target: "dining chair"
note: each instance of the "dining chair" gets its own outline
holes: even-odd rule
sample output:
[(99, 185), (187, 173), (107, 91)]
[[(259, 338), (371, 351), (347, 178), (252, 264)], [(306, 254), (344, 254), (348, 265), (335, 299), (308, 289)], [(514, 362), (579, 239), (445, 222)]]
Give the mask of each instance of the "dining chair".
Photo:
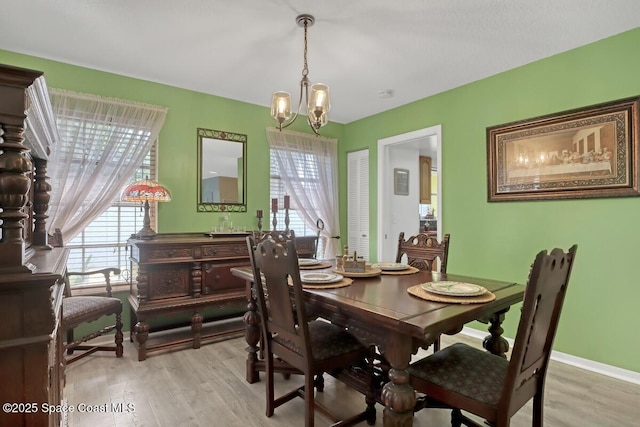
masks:
[[(97, 351), (115, 352), (116, 357), (123, 357), (122, 308), (123, 304), (121, 300), (112, 296), (111, 276), (120, 274), (120, 268), (107, 268), (84, 272), (75, 272), (67, 271), (65, 277), (65, 286), (62, 304), (62, 327), (66, 334), (65, 350), (67, 355), (65, 363), (70, 364), (87, 356)], [(91, 276), (94, 275), (103, 275), (105, 287), (105, 296), (73, 295), (71, 287), (71, 278), (75, 276)], [(74, 330), (83, 325), (109, 318), (109, 316), (114, 316), (113, 322), (105, 321), (107, 326), (84, 327), (84, 334), (79, 338), (74, 337)], [(92, 343), (90, 341), (115, 330), (114, 344)], [(58, 228), (48, 241), (54, 246), (63, 246), (62, 234)], [(81, 351), (81, 353), (73, 355), (77, 351)]]
[[(370, 370), (371, 362), (371, 351), (343, 328), (323, 320), (309, 320), (304, 303), (304, 291), (301, 282), (295, 245), (291, 240), (279, 244), (270, 238), (256, 244), (252, 235), (246, 237), (253, 273), (256, 297), (265, 349), (266, 379), (266, 416), (272, 417), (276, 408), (296, 397), (302, 397), (305, 401), (305, 427), (314, 426), (314, 411), (316, 407), (335, 421), (329, 409), (315, 402), (314, 376), (325, 372), (339, 379), (343, 370), (352, 369)], [(304, 375), (304, 385), (276, 398), (274, 391), (274, 371), (277, 363), (279, 368), (289, 366), (292, 373)], [(372, 426), (375, 422), (375, 400), (373, 396), (365, 395), (366, 407), (364, 411), (349, 418), (337, 422), (332, 426), (349, 426), (366, 420)]]
[(409, 365), (410, 381), (416, 391), (426, 395), (416, 408), (429, 407), (452, 408), (451, 426), (483, 426), (461, 412), (467, 412), (482, 418), (492, 426), (509, 426), (511, 417), (533, 397), (533, 409), (532, 426), (543, 426), (543, 403), (545, 380), (551, 350), (558, 324), (577, 248), (574, 244), (567, 253), (557, 248), (548, 253), (544, 251), (538, 253), (530, 271), (518, 328), (510, 360), (497, 356), (462, 343), (457, 343)]
[(446, 273), (450, 238), (450, 234), (445, 234), (442, 241), (438, 242), (437, 238), (432, 236), (425, 232), (404, 239), (405, 234), (402, 231), (399, 235), (396, 262), (401, 263), (404, 255), (406, 259), (407, 264), (422, 270), (432, 271)]
[[(404, 239), (404, 231), (399, 234), (396, 262), (400, 264), (405, 256), (407, 264), (419, 269), (443, 273), (447, 273), (447, 264), (450, 238), (450, 234), (445, 234), (443, 240), (440, 242), (434, 237), (427, 233), (420, 233), (414, 236)], [(442, 344), (439, 337), (432, 343), (434, 352), (440, 350)]]
[(283, 243), (289, 240), (293, 240), (296, 245), (296, 250), (299, 258), (316, 258), (317, 236), (296, 236), (294, 230), (270, 230), (272, 231), (254, 232), (254, 236), (256, 243), (263, 241), (270, 238), (279, 243)]

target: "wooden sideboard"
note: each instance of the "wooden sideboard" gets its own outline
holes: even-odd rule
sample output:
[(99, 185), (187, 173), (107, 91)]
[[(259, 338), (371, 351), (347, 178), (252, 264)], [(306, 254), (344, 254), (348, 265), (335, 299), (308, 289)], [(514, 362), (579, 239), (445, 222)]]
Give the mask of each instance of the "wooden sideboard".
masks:
[[(241, 317), (246, 310), (247, 301), (244, 281), (232, 275), (230, 268), (250, 265), (245, 234), (239, 233), (210, 237), (202, 233), (184, 233), (180, 234), (158, 234), (152, 239), (131, 239), (127, 242), (130, 253), (131, 272), (129, 301), (131, 310), (131, 341), (138, 347), (138, 361), (145, 360), (148, 352), (176, 347), (191, 346), (198, 349), (202, 343), (233, 336), (241, 336), (244, 332), (244, 325)], [(190, 330), (186, 334), (174, 333), (159, 334), (160, 330), (152, 330), (149, 323), (153, 317), (190, 314)], [(204, 318), (202, 312), (220, 310), (220, 316), (214, 315)], [(233, 322), (214, 322), (231, 317)], [(210, 328), (202, 328), (205, 321)]]
[(0, 427), (27, 426), (60, 426), (66, 414), (58, 412), (47, 413), (46, 408), (54, 408), (62, 403), (62, 392), (64, 384), (63, 333), (61, 326), (62, 302), (64, 287), (64, 276), (69, 249), (56, 248), (49, 250), (36, 250), (28, 260), (35, 270), (29, 273), (0, 274), (0, 310), (3, 320), (0, 329), (0, 375), (2, 379), (0, 398), (3, 404), (12, 404), (7, 412), (5, 407), (0, 415)]
[[(39, 102), (31, 87), (43, 73), (0, 64), (0, 313), (2, 317), (0, 324), (0, 403), (4, 404), (0, 417), (0, 427), (31, 426), (37, 427), (66, 425), (66, 414), (61, 409), (64, 378), (64, 367), (61, 319), (62, 315), (63, 280), (69, 251), (61, 248), (53, 249), (48, 245), (46, 227), (50, 185), (46, 180), (47, 158), (50, 150), (49, 141), (24, 141), (26, 111), (30, 103)], [(36, 114), (33, 119), (39, 124), (40, 117)], [(41, 78), (36, 84), (45, 86)]]

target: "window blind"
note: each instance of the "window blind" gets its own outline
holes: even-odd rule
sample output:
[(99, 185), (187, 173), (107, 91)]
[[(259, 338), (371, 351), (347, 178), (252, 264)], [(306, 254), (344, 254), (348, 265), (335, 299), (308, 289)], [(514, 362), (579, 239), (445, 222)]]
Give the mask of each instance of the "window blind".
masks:
[[(70, 249), (69, 259), (67, 265), (69, 271), (80, 272), (85, 272), (110, 267), (120, 268), (121, 274), (112, 279), (112, 283), (125, 283), (138, 272), (130, 272), (129, 255), (126, 250), (126, 241), (143, 226), (144, 212), (140, 203), (128, 202), (121, 202), (117, 196), (109, 208), (87, 226), (73, 239), (65, 245)], [(157, 144), (154, 144), (140, 166), (131, 182), (147, 178), (156, 179)], [(71, 287), (83, 287), (102, 286), (104, 281), (101, 275), (92, 276), (71, 276)], [(151, 203), (150, 208), (151, 227), (156, 228), (157, 222), (156, 205)]]

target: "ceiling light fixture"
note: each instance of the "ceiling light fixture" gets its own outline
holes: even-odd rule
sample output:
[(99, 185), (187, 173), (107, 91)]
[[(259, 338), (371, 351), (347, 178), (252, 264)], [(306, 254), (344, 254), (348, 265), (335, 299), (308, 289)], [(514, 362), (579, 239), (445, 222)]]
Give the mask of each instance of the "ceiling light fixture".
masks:
[(302, 72), (302, 78), (300, 82), (300, 96), (297, 110), (294, 116), (291, 118), (291, 98), (289, 92), (279, 91), (273, 93), (271, 107), (271, 116), (278, 121), (278, 128), (281, 130), (291, 125), (297, 118), (302, 106), (303, 96), (304, 100), (307, 105), (307, 113), (308, 123), (315, 134), (319, 135), (318, 130), (328, 122), (328, 113), (330, 109), (330, 104), (329, 89), (328, 85), (320, 83), (313, 84), (310, 88), (311, 92), (309, 97), (309, 86), (307, 58), (307, 30), (314, 24), (315, 19), (312, 15), (306, 14), (297, 16), (296, 21), (298, 25), (304, 28), (304, 60)]

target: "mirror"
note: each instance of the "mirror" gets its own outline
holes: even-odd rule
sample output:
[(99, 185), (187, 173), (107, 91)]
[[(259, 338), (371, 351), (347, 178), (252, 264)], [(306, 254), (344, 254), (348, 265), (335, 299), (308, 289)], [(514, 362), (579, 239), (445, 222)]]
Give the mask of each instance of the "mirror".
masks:
[(246, 157), (247, 135), (239, 134), (223, 131), (198, 128), (198, 212), (246, 212)]

